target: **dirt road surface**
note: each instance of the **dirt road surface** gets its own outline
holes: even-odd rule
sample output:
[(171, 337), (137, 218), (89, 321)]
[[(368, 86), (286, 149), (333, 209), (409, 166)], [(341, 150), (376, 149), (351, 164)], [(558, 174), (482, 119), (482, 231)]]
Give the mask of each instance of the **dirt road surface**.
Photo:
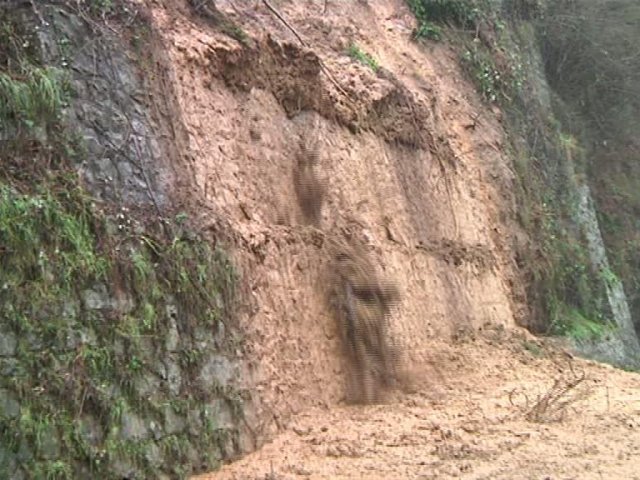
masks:
[(340, 405), (330, 409), (311, 409), (293, 417), (284, 430), (260, 450), (211, 474), (199, 476), (193, 480), (270, 479), (504, 479), (640, 479), (640, 375), (573, 358), (555, 350), (553, 354), (534, 340), (516, 336), (509, 339), (485, 338), (465, 341), (455, 346), (434, 348), (433, 364), (414, 372), (416, 383), (413, 391), (396, 394), (383, 405), (359, 406)]

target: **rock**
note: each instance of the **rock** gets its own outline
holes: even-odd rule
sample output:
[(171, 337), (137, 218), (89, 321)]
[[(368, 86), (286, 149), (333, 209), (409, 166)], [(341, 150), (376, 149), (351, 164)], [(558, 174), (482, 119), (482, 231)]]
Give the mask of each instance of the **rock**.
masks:
[(9, 357), (7, 358), (0, 358), (0, 376), (8, 377), (14, 375), (19, 367), (19, 363), (18, 359)]
[(17, 463), (15, 454), (9, 450), (8, 446), (0, 444), (0, 472), (6, 472), (11, 473), (15, 471), (17, 467)]
[(201, 415), (201, 411), (198, 409), (193, 409), (188, 412), (187, 417), (187, 422), (190, 434), (196, 437), (198, 437), (202, 434), (203, 424)]
[(139, 477), (136, 474), (136, 469), (129, 459), (123, 458), (119, 458), (114, 460), (111, 464), (110, 470), (114, 473), (116, 478), (127, 479), (135, 479)]
[(75, 302), (69, 301), (65, 301), (65, 302), (62, 309), (62, 317), (68, 320), (77, 318), (78, 313), (78, 306)]
[(6, 329), (3, 329), (4, 331), (0, 333), (0, 357), (11, 357), (15, 356), (17, 348), (17, 339), (15, 335), (11, 332), (6, 331)]
[(194, 336), (193, 334), (194, 339), (198, 344), (202, 343), (206, 344), (211, 338), (211, 333), (208, 329), (201, 326), (197, 326), (194, 330)]
[(156, 466), (162, 463), (161, 453), (160, 449), (157, 444), (151, 443), (146, 449), (145, 453), (145, 457), (147, 461), (150, 465)]
[(146, 374), (136, 377), (134, 381), (134, 387), (140, 397), (145, 398), (149, 398), (160, 391), (161, 383), (161, 379), (155, 374), (151, 372), (146, 373)]
[(125, 344), (122, 338), (116, 338), (113, 343), (112, 346), (112, 350), (114, 355), (118, 360), (122, 361), (125, 357), (127, 353), (126, 351)]
[(215, 428), (232, 429), (234, 425), (232, 409), (227, 401), (223, 399), (215, 399), (208, 405), (204, 407), (203, 414), (206, 422), (210, 422)]
[(104, 439), (104, 433), (101, 426), (94, 417), (86, 415), (83, 418), (76, 422), (76, 431), (83, 440), (88, 444), (94, 447), (101, 445)]
[(66, 344), (66, 348), (70, 350), (74, 350), (81, 345), (88, 345), (93, 346), (97, 345), (97, 334), (90, 328), (84, 326), (80, 328), (76, 327), (70, 327), (67, 331), (65, 342)]
[(41, 435), (40, 442), (38, 450), (39, 455), (44, 459), (49, 459), (49, 460), (58, 458), (60, 454), (60, 440), (57, 433), (54, 429), (50, 428), (45, 432)]
[(109, 310), (115, 307), (115, 302), (111, 297), (104, 284), (98, 284), (92, 289), (83, 290), (83, 302), (86, 309), (91, 310)]
[(30, 462), (34, 458), (34, 454), (29, 445), (24, 439), (20, 443), (16, 456), (17, 461), (21, 464), (26, 464)]
[(223, 344), (224, 340), (226, 339), (227, 335), (226, 329), (224, 323), (218, 320), (217, 325), (216, 332), (214, 338), (217, 344)]
[(216, 386), (220, 386), (224, 387), (228, 385), (233, 376), (234, 371), (233, 364), (225, 357), (221, 355), (212, 355), (204, 365), (201, 370), (198, 379), (202, 387), (206, 390), (210, 390)]
[(234, 439), (234, 435), (223, 435), (221, 443), (222, 443), (221, 447), (224, 458), (233, 458), (236, 454), (236, 448)]
[(24, 480), (27, 478), (25, 472), (21, 469), (19, 468), (15, 470), (10, 478), (12, 479), (10, 480)]
[(114, 305), (118, 311), (124, 314), (128, 314), (132, 312), (136, 308), (136, 304), (131, 296), (125, 292), (117, 295), (114, 301)]
[(201, 456), (201, 455), (198, 449), (191, 445), (189, 445), (189, 446), (186, 450), (186, 454), (187, 458), (190, 463), (198, 468), (199, 468), (201, 463), (202, 463)]
[[(179, 344), (180, 340), (180, 336), (177, 327), (176, 321), (174, 316), (170, 315), (168, 317), (168, 322), (169, 324), (165, 342), (165, 347), (168, 352), (174, 352), (178, 351)], [(168, 312), (170, 307), (167, 307)]]
[(252, 452), (256, 450), (257, 446), (254, 435), (246, 426), (240, 429), (238, 437), (238, 448), (241, 454), (245, 455)]
[(26, 338), (26, 342), (28, 346), (29, 349), (35, 351), (39, 351), (43, 349), (43, 341), (41, 336), (34, 333), (27, 333)]
[(165, 437), (165, 433), (161, 425), (156, 422), (157, 421), (151, 420), (148, 426), (153, 436), (154, 440), (159, 441), (164, 435)]
[(150, 436), (150, 432), (144, 420), (134, 413), (132, 412), (124, 412), (122, 415), (120, 436), (124, 440), (147, 440)]
[(186, 419), (182, 416), (178, 415), (170, 406), (166, 406), (163, 411), (164, 421), (164, 429), (166, 434), (168, 435), (180, 433), (186, 428)]
[(9, 391), (5, 389), (0, 389), (0, 418), (4, 418), (8, 419), (17, 418), (20, 414), (20, 405), (15, 396)]
[(165, 360), (166, 376), (166, 380), (168, 384), (170, 392), (174, 395), (179, 395), (182, 383), (182, 372), (176, 360), (169, 358)]
[(141, 356), (160, 377), (164, 379), (166, 378), (166, 368), (162, 362), (158, 362), (159, 354), (152, 338), (145, 336), (138, 339), (139, 347), (139, 351), (141, 352)]

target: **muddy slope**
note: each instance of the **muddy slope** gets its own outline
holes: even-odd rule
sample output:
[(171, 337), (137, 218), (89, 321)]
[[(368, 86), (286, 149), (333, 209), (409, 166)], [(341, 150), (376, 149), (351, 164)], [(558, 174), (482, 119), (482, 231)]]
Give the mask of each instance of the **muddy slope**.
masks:
[[(236, 261), (242, 266), (246, 300), (241, 313), (246, 334), (244, 383), (253, 393), (254, 411), (249, 413), (259, 443), (276, 430), (289, 415), (311, 406), (330, 406), (343, 399), (345, 378), (335, 323), (324, 302), (329, 244), (337, 239), (364, 244), (380, 275), (398, 284), (402, 299), (391, 320), (393, 339), (405, 355), (405, 365), (429, 364), (434, 341), (497, 325), (509, 328), (525, 313), (521, 284), (513, 269), (514, 202), (509, 190), (514, 177), (506, 157), (500, 150), (504, 139), (498, 116), (482, 107), (472, 86), (464, 80), (455, 55), (445, 46), (424, 48), (409, 41), (413, 18), (401, 0), (373, 2), (326, 2), (310, 1), (273, 3), (304, 40), (304, 45), (260, 2), (217, 2), (220, 11), (249, 35), (242, 43), (224, 34), (208, 16), (193, 11), (187, 2), (154, 2), (151, 6), (153, 22), (165, 41), (178, 96), (176, 116), (188, 131), (187, 154), (195, 176), (183, 195), (202, 199), (199, 208), (203, 229), (225, 223), (233, 239)], [(315, 146), (314, 172), (325, 196), (315, 221), (310, 221), (296, 192), (295, 172), (301, 144)], [(347, 56), (346, 51), (352, 43), (377, 58), (381, 67), (377, 72)]]

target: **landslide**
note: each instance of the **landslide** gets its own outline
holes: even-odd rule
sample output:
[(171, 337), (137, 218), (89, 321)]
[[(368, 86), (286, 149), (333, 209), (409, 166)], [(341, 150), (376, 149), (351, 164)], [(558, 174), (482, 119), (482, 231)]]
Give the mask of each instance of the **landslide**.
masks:
[[(337, 240), (364, 245), (379, 274), (395, 283), (402, 297), (391, 319), (391, 334), (407, 365), (428, 365), (433, 342), (491, 325), (512, 328), (524, 311), (523, 289), (513, 261), (514, 200), (510, 192), (515, 177), (503, 151), (504, 137), (498, 114), (483, 108), (471, 84), (465, 80), (453, 51), (442, 45), (429, 51), (409, 41), (414, 19), (402, 1), (328, 3), (307, 1), (274, 4), (304, 40), (305, 46), (261, 3), (217, 2), (218, 9), (233, 23), (241, 41), (229, 37), (206, 15), (184, 2), (152, 2), (153, 23), (165, 42), (179, 107), (177, 115), (187, 130), (186, 153), (193, 169), (193, 183), (181, 194), (202, 199), (198, 207), (204, 229), (224, 223), (235, 245), (235, 258), (242, 271), (246, 303), (238, 314), (246, 336), (244, 381), (254, 393), (252, 417), (265, 437), (277, 430), (283, 418), (310, 406), (333, 406), (345, 396), (345, 376), (335, 323), (325, 303), (326, 272), (329, 261), (328, 245)], [(316, 147), (316, 171), (325, 194), (317, 225), (309, 225), (297, 199), (293, 175), (302, 142)], [(354, 46), (379, 60), (377, 71), (353, 59), (347, 52)]]
[[(549, 453), (536, 445), (566, 435), (548, 448), (566, 450), (576, 442), (574, 425), (532, 427), (525, 417), (563, 369), (550, 360), (532, 359), (526, 355), (527, 335), (512, 337), (527, 316), (524, 282), (515, 264), (515, 249), (528, 240), (516, 223), (515, 181), (500, 110), (487, 108), (459, 66), (458, 54), (446, 44), (420, 45), (410, 40), (416, 22), (403, 0), (336, 2), (334, 1), (216, 2), (216, 10), (203, 10), (188, 2), (149, 1), (153, 26), (163, 39), (177, 97), (175, 117), (185, 128), (184, 156), (188, 159), (192, 181), (181, 186), (183, 198), (198, 199), (195, 206), (203, 231), (227, 231), (240, 270), (244, 301), (238, 313), (244, 337), (241, 385), (252, 393), (244, 412), (253, 436), (241, 447), (245, 454), (272, 440), (269, 446), (221, 472), (220, 478), (346, 478), (355, 478), (370, 470), (370, 478), (417, 476), (424, 470), (435, 478), (467, 474), (476, 478), (517, 478), (518, 465), (526, 466), (522, 479), (553, 471), (568, 458), (597, 450), (581, 472), (598, 472), (597, 459), (610, 456), (610, 449), (599, 450), (595, 437), (537, 469), (535, 459)], [(395, 284), (402, 298), (392, 311), (390, 335), (401, 357), (405, 393), (392, 393), (381, 406), (345, 407), (347, 373), (335, 320), (326, 301), (333, 243), (362, 244), (378, 275)], [(612, 394), (588, 404), (584, 428), (607, 429), (613, 442), (630, 432), (610, 475), (629, 478), (632, 453), (638, 450), (637, 404), (626, 404), (637, 384), (637, 376), (617, 374)], [(302, 198), (298, 175), (301, 156), (310, 156), (318, 193), (311, 209)], [(579, 364), (588, 374), (579, 387), (603, 381), (606, 369)], [(526, 462), (515, 463), (501, 452), (524, 446)], [(526, 394), (511, 402), (509, 393), (520, 388)], [(491, 437), (486, 444), (473, 444), (474, 435)], [(271, 3), (296, 34), (266, 6)], [(438, 437), (442, 442), (433, 453), (426, 448)], [(503, 470), (489, 466), (499, 456)]]

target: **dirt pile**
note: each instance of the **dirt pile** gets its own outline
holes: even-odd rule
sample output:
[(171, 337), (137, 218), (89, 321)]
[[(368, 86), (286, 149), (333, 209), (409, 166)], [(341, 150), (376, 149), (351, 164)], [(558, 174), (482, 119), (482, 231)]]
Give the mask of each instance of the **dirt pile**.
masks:
[[(572, 359), (544, 347), (527, 337), (512, 336), (502, 331), (493, 331), (481, 338), (440, 346), (437, 360), (443, 376), (417, 386), (416, 391), (398, 396), (387, 404), (371, 406), (341, 406), (330, 409), (311, 409), (293, 417), (287, 425), (287, 429), (262, 449), (214, 474), (199, 476), (197, 480), (377, 479), (442, 479), (455, 478), (478, 479), (638, 479), (637, 459), (640, 452), (640, 404), (637, 393), (640, 383), (639, 375), (616, 370), (611, 367)], [(557, 403), (567, 402), (560, 412), (549, 406), (541, 408), (547, 395), (553, 392), (554, 380), (563, 378), (584, 379), (574, 390), (563, 392)]]

